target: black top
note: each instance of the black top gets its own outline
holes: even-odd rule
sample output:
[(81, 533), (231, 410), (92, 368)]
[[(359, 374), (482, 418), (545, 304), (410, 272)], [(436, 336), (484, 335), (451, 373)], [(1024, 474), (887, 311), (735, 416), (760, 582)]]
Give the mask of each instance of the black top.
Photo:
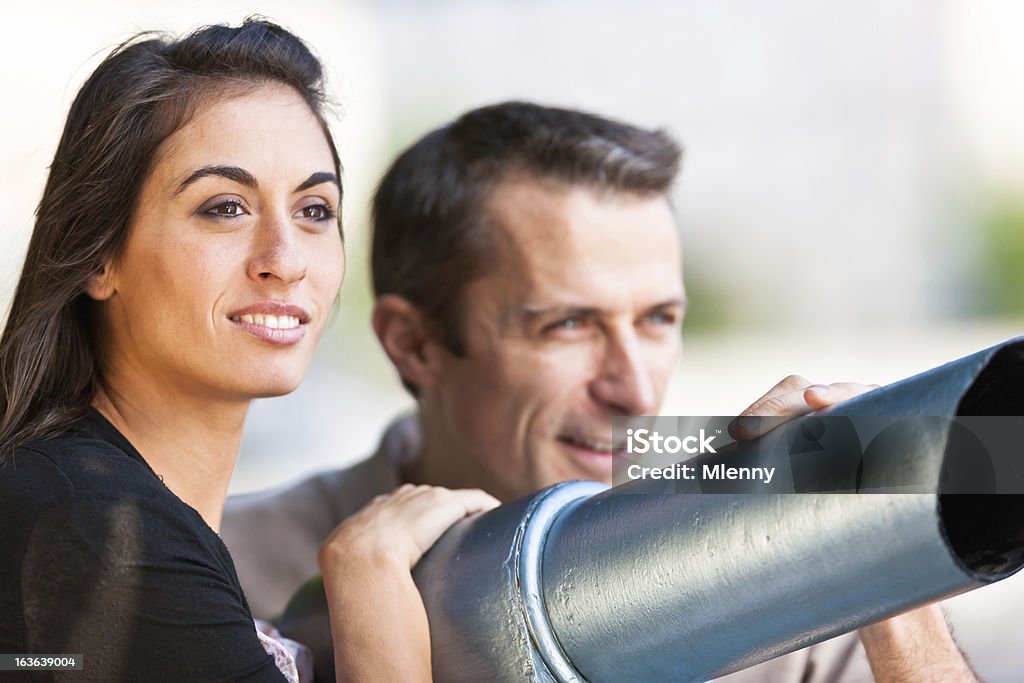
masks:
[[(118, 681), (284, 681), (260, 643), (231, 559), (222, 541), (197, 512), (170, 491), (130, 443), (94, 409), (60, 437), (26, 444), (0, 467), (0, 654), (84, 654), (84, 670), (61, 673), (33, 673), (31, 680)], [(0, 680), (19, 680), (9, 672), (0, 671)]]

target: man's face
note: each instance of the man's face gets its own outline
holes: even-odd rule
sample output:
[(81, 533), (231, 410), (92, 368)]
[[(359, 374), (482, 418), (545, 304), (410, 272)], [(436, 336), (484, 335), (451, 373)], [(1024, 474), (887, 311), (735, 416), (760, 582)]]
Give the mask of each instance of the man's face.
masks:
[(446, 450), (436, 455), (462, 467), (463, 479), (507, 500), (561, 481), (581, 478), (610, 482), (612, 470), (612, 416), (656, 413), (681, 349), (679, 330), (684, 310), (680, 247), (674, 219), (666, 198), (622, 193), (597, 193), (590, 189), (523, 179), (505, 181), (494, 191), (487, 208), (495, 230), (494, 269), (464, 288), (461, 312), (465, 355), (442, 354), (444, 366), (438, 383), (422, 403), (423, 415), (439, 438), (427, 446)]

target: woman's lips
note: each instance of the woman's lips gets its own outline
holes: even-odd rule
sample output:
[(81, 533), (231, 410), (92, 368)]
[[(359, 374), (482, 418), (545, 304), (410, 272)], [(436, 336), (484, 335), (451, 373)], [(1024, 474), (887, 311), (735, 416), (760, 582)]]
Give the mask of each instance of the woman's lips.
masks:
[(231, 319), (231, 322), (244, 331), (257, 338), (272, 344), (283, 345), (290, 345), (298, 343), (305, 336), (306, 328), (300, 324), (293, 327), (273, 327), (255, 322), (247, 322), (243, 319)]
[(302, 307), (282, 302), (267, 301), (251, 305), (233, 312), (228, 317), (230, 322), (249, 334), (263, 341), (277, 345), (292, 345), (298, 343), (305, 335), (310, 316)]

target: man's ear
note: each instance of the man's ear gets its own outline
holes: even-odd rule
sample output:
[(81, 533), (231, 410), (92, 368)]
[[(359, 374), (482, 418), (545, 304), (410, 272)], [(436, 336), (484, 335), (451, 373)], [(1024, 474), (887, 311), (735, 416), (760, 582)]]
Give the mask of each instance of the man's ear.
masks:
[(372, 327), (385, 352), (403, 380), (420, 390), (436, 385), (442, 372), (441, 359), (442, 342), (437, 338), (425, 313), (416, 305), (400, 295), (386, 294), (377, 298), (372, 316)]
[(102, 301), (108, 299), (116, 291), (113, 284), (112, 265), (109, 261), (103, 265), (100, 270), (92, 274), (89, 278), (86, 284), (85, 289), (86, 294), (91, 298), (98, 301)]

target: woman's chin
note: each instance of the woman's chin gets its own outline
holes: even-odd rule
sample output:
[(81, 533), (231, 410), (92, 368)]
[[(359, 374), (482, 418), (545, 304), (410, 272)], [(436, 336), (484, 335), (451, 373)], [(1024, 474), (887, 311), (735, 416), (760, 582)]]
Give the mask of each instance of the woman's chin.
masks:
[(297, 387), (297, 385), (289, 387), (270, 388), (260, 393), (253, 394), (251, 398), (258, 399), (280, 397), (292, 393)]
[(249, 379), (241, 389), (241, 393), (253, 399), (279, 397), (290, 393), (297, 389), (305, 375), (303, 371), (293, 373), (279, 373), (263, 375), (250, 375)]

